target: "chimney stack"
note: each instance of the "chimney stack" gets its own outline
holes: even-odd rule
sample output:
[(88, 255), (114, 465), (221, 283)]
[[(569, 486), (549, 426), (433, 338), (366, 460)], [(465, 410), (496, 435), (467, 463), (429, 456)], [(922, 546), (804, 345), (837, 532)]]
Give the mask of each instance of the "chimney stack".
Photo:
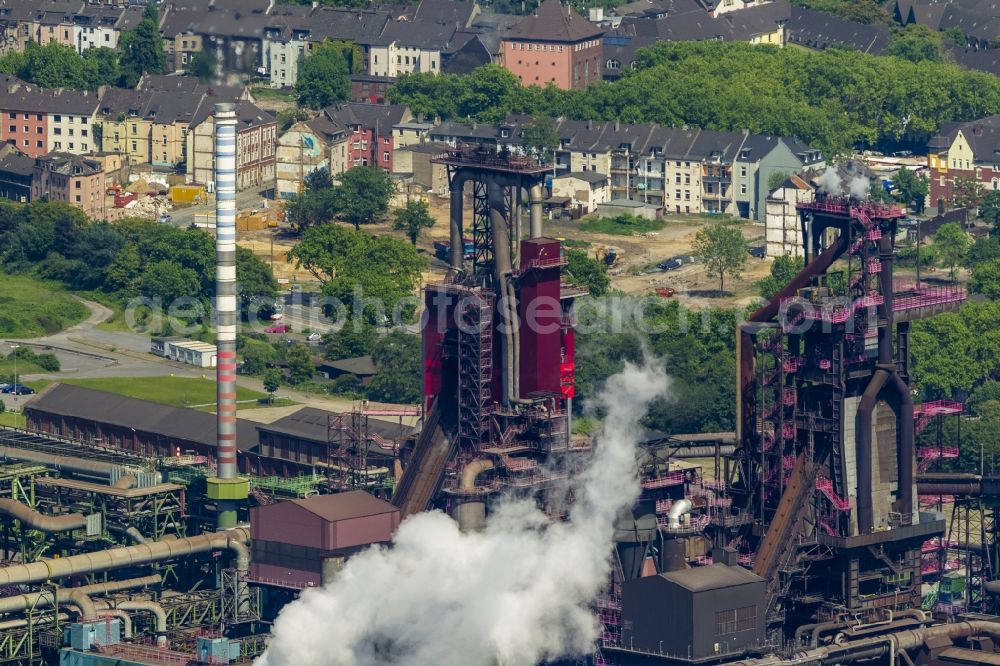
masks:
[(236, 284), (236, 118), (235, 105), (231, 103), (215, 104), (216, 251), (217, 255), (216, 276), (217, 418), (217, 476), (208, 480), (208, 497), (217, 501), (217, 529), (235, 528), (239, 503), (247, 499), (249, 488), (248, 479), (239, 477), (237, 463), (236, 418), (236, 339), (237, 315)]

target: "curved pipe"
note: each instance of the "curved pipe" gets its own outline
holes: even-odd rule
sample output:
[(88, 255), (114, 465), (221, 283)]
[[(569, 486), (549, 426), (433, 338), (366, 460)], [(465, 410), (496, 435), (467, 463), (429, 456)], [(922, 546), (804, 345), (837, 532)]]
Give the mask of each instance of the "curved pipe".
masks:
[(829, 622), (802, 625), (797, 628), (794, 633), (794, 645), (799, 646), (803, 635), (809, 633), (809, 645), (814, 648), (818, 643), (818, 638), (823, 632), (835, 629), (846, 627), (846, 622), (840, 621), (833, 621)]
[(476, 487), (475, 483), (478, 476), (484, 472), (494, 469), (494, 464), (492, 460), (486, 459), (478, 459), (473, 461), (464, 467), (461, 473), (460, 484), (460, 489), (465, 490), (472, 490)]
[(103, 601), (97, 604), (100, 609), (98, 612), (101, 617), (114, 617), (119, 619), (122, 623), (123, 639), (130, 640), (133, 638), (133, 624), (132, 619), (128, 612), (122, 609), (112, 608), (107, 607), (107, 602)]
[(529, 188), (530, 224), (529, 232), (532, 239), (539, 238), (543, 236), (542, 205), (542, 185), (536, 183)]
[(915, 443), (914, 420), (914, 404), (909, 387), (897, 372), (893, 372), (891, 380), (896, 390), (899, 400), (899, 407), (898, 416), (900, 449), (898, 463), (899, 512), (912, 521), (913, 513)]
[(681, 499), (673, 504), (670, 509), (668, 515), (668, 526), (671, 528), (681, 528), (680, 520), (681, 516), (689, 513), (693, 506), (691, 501), (687, 499)]
[(0, 458), (42, 464), (61, 472), (68, 472), (73, 474), (104, 479), (108, 479), (117, 466), (113, 464), (99, 461), (88, 460), (76, 457), (55, 455), (40, 452), (0, 446)]
[(869, 534), (874, 526), (872, 496), (872, 432), (873, 412), (879, 394), (890, 377), (890, 371), (880, 366), (872, 376), (857, 407), (856, 453), (857, 505), (858, 534)]
[(45, 559), (27, 564), (21, 564), (0, 568), (0, 586), (36, 583), (78, 574), (93, 573), (175, 559), (215, 550), (230, 550), (236, 558), (238, 571), (245, 573), (249, 567), (249, 552), (245, 544), (249, 541), (249, 530), (242, 528), (175, 539), (152, 542), (76, 555), (55, 559)]
[(43, 514), (15, 500), (6, 498), (0, 498), (0, 514), (7, 515), (32, 528), (45, 532), (58, 532), (85, 528), (87, 524), (87, 519), (84, 515), (76, 513), (55, 516)]
[(112, 484), (113, 487), (117, 489), (129, 489), (134, 488), (138, 485), (138, 481), (135, 475), (131, 474), (125, 474)]
[(55, 591), (44, 591), (0, 598), (0, 613), (22, 612), (30, 608), (70, 605), (78, 608), (83, 617), (95, 617), (97, 613), (96, 606), (90, 597), (155, 585), (162, 582), (162, 576), (158, 574), (130, 579), (82, 586), (75, 588), (60, 588)]
[(149, 542), (134, 526), (130, 526), (125, 529), (125, 534), (129, 536), (135, 543), (140, 544), (145, 544)]
[(464, 252), (463, 225), (463, 191), (467, 177), (461, 170), (453, 175), (449, 186), (450, 196), (450, 253), (449, 260), (450, 268), (460, 272), (463, 268)]
[(157, 644), (161, 646), (166, 646), (167, 640), (167, 614), (162, 605), (154, 601), (142, 600), (129, 600), (114, 603), (117, 609), (132, 611), (144, 611), (152, 613), (155, 619), (156, 624)]

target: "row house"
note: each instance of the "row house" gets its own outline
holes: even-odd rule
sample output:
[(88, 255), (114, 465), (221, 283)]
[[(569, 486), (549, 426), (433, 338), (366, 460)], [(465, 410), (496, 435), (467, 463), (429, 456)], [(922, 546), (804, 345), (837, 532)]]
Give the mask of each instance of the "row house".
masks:
[(32, 180), (32, 200), (47, 199), (53, 201), (62, 201), (80, 209), (92, 219), (103, 220), (107, 218), (105, 174), (101, 162), (83, 156), (60, 152), (53, 152), (48, 155), (36, 158)]
[(142, 6), (120, 7), (75, 1), (62, 3), (12, 3), (0, 8), (0, 22), (3, 32), (2, 52), (25, 50), (29, 41), (38, 44), (57, 43), (74, 48), (80, 54), (90, 48), (117, 48), (121, 33), (133, 28), (142, 20)]
[(954, 203), (956, 179), (972, 179), (987, 191), (1000, 190), (1000, 114), (965, 123), (952, 122), (944, 123), (939, 133), (928, 143), (928, 165), (930, 172), (930, 201), (936, 206), (947, 205)]
[[(822, 154), (794, 138), (761, 136), (743, 132), (721, 132), (689, 128), (672, 128), (651, 124), (633, 124), (555, 119), (554, 128), (559, 142), (554, 151), (553, 176), (557, 178), (570, 175), (595, 174), (606, 177), (609, 198), (631, 200), (655, 206), (676, 214), (725, 214), (763, 220), (768, 185), (774, 173), (785, 175), (807, 168), (819, 168), (824, 165)], [(511, 115), (497, 126), (443, 122), (428, 133), (428, 140), (444, 144), (475, 143), (518, 150), (522, 128), (532, 122), (531, 117)]]
[(3, 121), (0, 127), (0, 141), (16, 145), (21, 152), (34, 158), (55, 150), (76, 154), (91, 152), (96, 146), (93, 127), (100, 101), (98, 93), (60, 89), (46, 89), (26, 83), (14, 77), (6, 77), (0, 85), (0, 111)]
[(348, 168), (355, 166), (377, 166), (389, 172), (393, 172), (393, 155), (395, 147), (394, 128), (411, 120), (412, 114), (407, 106), (401, 105), (377, 105), (361, 103), (343, 103), (326, 108), (323, 112), (333, 123), (347, 129), (347, 156)]
[[(237, 151), (237, 190), (243, 190), (260, 186), (273, 180), (275, 172), (277, 141), (277, 126), (275, 117), (249, 101), (244, 100), (236, 103), (237, 127), (236, 131)], [(186, 175), (189, 181), (206, 185), (214, 185), (215, 147), (214, 107), (204, 103), (192, 121), (187, 137)]]
[(324, 112), (312, 119), (296, 123), (279, 137), (276, 152), (276, 197), (284, 199), (289, 199), (302, 193), (305, 179), (310, 174), (325, 168), (332, 177), (346, 170), (348, 163), (347, 150), (349, 130), (331, 120)]

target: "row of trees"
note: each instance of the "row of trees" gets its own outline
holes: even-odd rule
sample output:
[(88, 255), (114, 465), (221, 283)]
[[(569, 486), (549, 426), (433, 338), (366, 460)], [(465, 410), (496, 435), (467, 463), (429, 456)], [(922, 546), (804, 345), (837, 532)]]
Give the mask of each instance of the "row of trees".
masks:
[[(878, 57), (836, 48), (820, 52), (740, 43), (712, 42), (664, 42), (638, 51), (637, 70), (625, 70), (621, 81), (594, 84), (584, 91), (521, 86), (517, 78), (497, 65), (484, 66), (465, 76), (420, 73), (401, 76), (390, 91), (389, 98), (429, 117), (497, 122), (511, 112), (584, 119), (654, 122), (669, 126), (692, 125), (712, 130), (749, 130), (756, 133), (796, 136), (834, 155), (858, 145), (881, 145), (903, 140), (923, 140), (937, 132), (943, 122), (969, 120), (1000, 112), (1000, 80), (991, 75), (929, 60), (913, 62), (897, 57)], [(935, 81), (934, 90), (927, 89), (926, 81)]]
[(15, 75), (30, 83), (49, 88), (62, 87), (81, 90), (97, 90), (100, 86), (117, 85), (130, 88), (135, 87), (143, 73), (161, 74), (166, 70), (166, 58), (159, 30), (157, 4), (151, 3), (146, 6), (143, 18), (135, 28), (122, 33), (118, 50), (102, 47), (87, 49), (81, 56), (73, 47), (52, 42), (41, 46), (31, 41), (23, 52), (11, 51), (0, 58), (0, 72)]

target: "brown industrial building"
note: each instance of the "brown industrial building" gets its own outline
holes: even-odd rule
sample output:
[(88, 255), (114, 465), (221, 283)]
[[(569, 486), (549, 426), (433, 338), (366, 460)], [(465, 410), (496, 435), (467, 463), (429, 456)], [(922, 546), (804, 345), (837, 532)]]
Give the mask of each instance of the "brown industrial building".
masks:
[(251, 512), (252, 559), (251, 576), (261, 582), (279, 586), (299, 588), (318, 585), (324, 582), (324, 572), (327, 577), (339, 569), (346, 557), (369, 545), (389, 542), (400, 521), (399, 510), (394, 506), (363, 491), (353, 491), (329, 495), (321, 495), (253, 508)]

